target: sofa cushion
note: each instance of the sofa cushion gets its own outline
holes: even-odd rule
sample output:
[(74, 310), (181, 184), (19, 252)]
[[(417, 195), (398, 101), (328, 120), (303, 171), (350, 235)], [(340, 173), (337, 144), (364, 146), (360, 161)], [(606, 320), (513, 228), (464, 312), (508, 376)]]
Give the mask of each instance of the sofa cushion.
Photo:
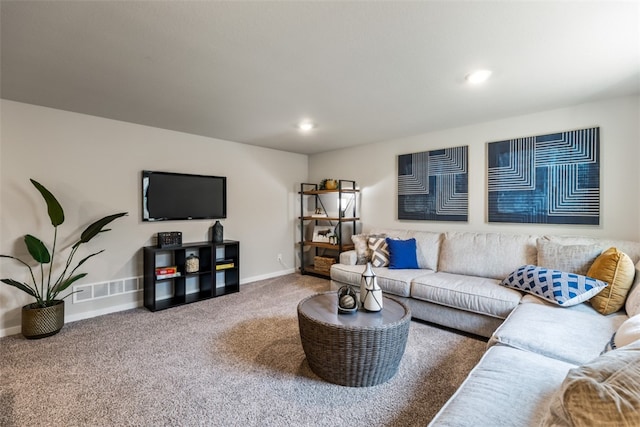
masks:
[(638, 343), (606, 353), (593, 361), (569, 371), (560, 388), (552, 400), (542, 425), (549, 426), (640, 426), (640, 362), (640, 341)]
[(566, 307), (578, 304), (587, 300), (607, 287), (607, 283), (599, 280), (577, 274), (574, 274), (531, 265), (524, 265), (510, 274), (502, 281), (502, 285), (523, 291), (538, 296), (558, 305)]
[(554, 395), (568, 372), (574, 365), (535, 354), (507, 347), (490, 347), (462, 384), (431, 422), (428, 426), (534, 426), (539, 424)]
[(437, 271), (440, 247), (443, 234), (439, 233), (422, 231), (408, 231), (407, 238), (415, 238), (416, 242), (416, 255), (419, 268)]
[(598, 245), (603, 252), (606, 248), (615, 247), (628, 255), (632, 260), (632, 262), (637, 263), (640, 261), (640, 242), (634, 241), (614, 239), (607, 239), (582, 236), (570, 236), (550, 235), (546, 235), (540, 238), (542, 239), (564, 245)]
[(626, 314), (619, 312), (604, 317), (589, 305), (585, 303), (570, 307), (562, 308), (530, 295), (525, 295), (522, 299), (521, 303), (494, 333), (490, 339), (488, 345), (500, 344), (541, 354), (549, 357), (578, 365), (586, 362), (598, 356), (612, 335), (627, 318)]
[(610, 284), (605, 289), (590, 299), (590, 304), (599, 312), (603, 314), (610, 314), (619, 310), (623, 307), (628, 293), (633, 283), (635, 272), (635, 267), (629, 256), (613, 247), (603, 252), (594, 262), (587, 272), (587, 276), (601, 280)]
[(417, 299), (481, 314), (503, 319), (517, 306), (522, 296), (519, 292), (500, 286), (498, 280), (478, 277), (459, 275), (441, 272), (415, 277), (411, 287), (411, 297)]
[[(384, 292), (395, 295), (406, 297), (410, 297), (411, 281), (416, 277), (434, 273), (430, 270), (422, 269), (416, 270), (412, 269), (390, 270), (385, 267), (380, 268), (372, 268), (377, 277), (377, 283)], [(339, 283), (360, 286), (361, 276), (365, 269), (365, 266), (359, 265), (354, 265), (334, 264), (331, 269), (331, 279)]]
[(438, 271), (450, 273), (484, 277), (501, 280), (518, 267), (525, 264), (536, 264), (536, 238), (528, 235), (516, 235), (495, 233), (446, 232), (441, 245), (441, 250), (438, 265)]
[(388, 246), (390, 260), (389, 265), (389, 269), (419, 269), (416, 253), (416, 242), (415, 238), (405, 240), (386, 238), (386, 242)]
[(536, 265), (548, 268), (582, 275), (586, 275), (589, 269), (595, 260), (602, 252), (602, 248), (598, 245), (565, 245), (557, 243), (541, 238), (537, 242), (538, 259)]

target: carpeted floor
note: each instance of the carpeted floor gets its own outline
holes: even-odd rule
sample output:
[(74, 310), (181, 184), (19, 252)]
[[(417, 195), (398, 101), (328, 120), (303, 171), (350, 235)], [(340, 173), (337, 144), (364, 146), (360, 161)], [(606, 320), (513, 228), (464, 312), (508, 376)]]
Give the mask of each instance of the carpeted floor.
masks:
[(289, 426), (424, 426), (453, 393), (482, 355), (486, 342), (412, 320), (407, 348), (397, 375), (385, 384), (367, 388), (349, 388), (324, 382), (311, 372), (306, 362), (299, 338), (296, 311), (297, 303), (308, 295), (329, 289), (327, 280), (293, 274), (242, 286), (240, 293), (153, 313), (141, 308), (67, 324), (58, 335), (31, 342), (17, 335), (0, 339), (0, 426), (11, 426)]

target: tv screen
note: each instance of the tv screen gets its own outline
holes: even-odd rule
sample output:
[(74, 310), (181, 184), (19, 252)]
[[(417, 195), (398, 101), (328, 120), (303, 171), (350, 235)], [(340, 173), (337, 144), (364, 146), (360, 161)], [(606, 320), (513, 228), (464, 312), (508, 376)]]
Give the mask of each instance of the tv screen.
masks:
[(215, 219), (226, 218), (226, 177), (151, 171), (144, 170), (142, 174), (142, 185), (143, 221), (207, 219)]

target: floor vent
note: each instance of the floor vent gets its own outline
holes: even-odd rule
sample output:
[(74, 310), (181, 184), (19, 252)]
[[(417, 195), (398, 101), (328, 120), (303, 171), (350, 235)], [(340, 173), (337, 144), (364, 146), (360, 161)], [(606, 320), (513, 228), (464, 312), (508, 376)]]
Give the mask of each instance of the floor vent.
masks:
[(73, 286), (73, 304), (100, 299), (118, 295), (142, 291), (143, 287), (143, 279), (140, 275), (139, 277), (134, 277), (103, 282), (88, 284), (77, 285)]

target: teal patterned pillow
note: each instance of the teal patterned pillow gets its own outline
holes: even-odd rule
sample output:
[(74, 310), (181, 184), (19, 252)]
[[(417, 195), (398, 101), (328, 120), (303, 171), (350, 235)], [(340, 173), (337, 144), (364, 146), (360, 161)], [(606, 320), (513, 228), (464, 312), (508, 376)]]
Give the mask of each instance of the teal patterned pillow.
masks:
[(587, 300), (601, 291), (608, 285), (606, 282), (585, 276), (531, 265), (524, 265), (513, 272), (506, 278), (502, 281), (502, 285), (526, 292), (545, 299), (560, 306), (566, 307), (578, 304)]

